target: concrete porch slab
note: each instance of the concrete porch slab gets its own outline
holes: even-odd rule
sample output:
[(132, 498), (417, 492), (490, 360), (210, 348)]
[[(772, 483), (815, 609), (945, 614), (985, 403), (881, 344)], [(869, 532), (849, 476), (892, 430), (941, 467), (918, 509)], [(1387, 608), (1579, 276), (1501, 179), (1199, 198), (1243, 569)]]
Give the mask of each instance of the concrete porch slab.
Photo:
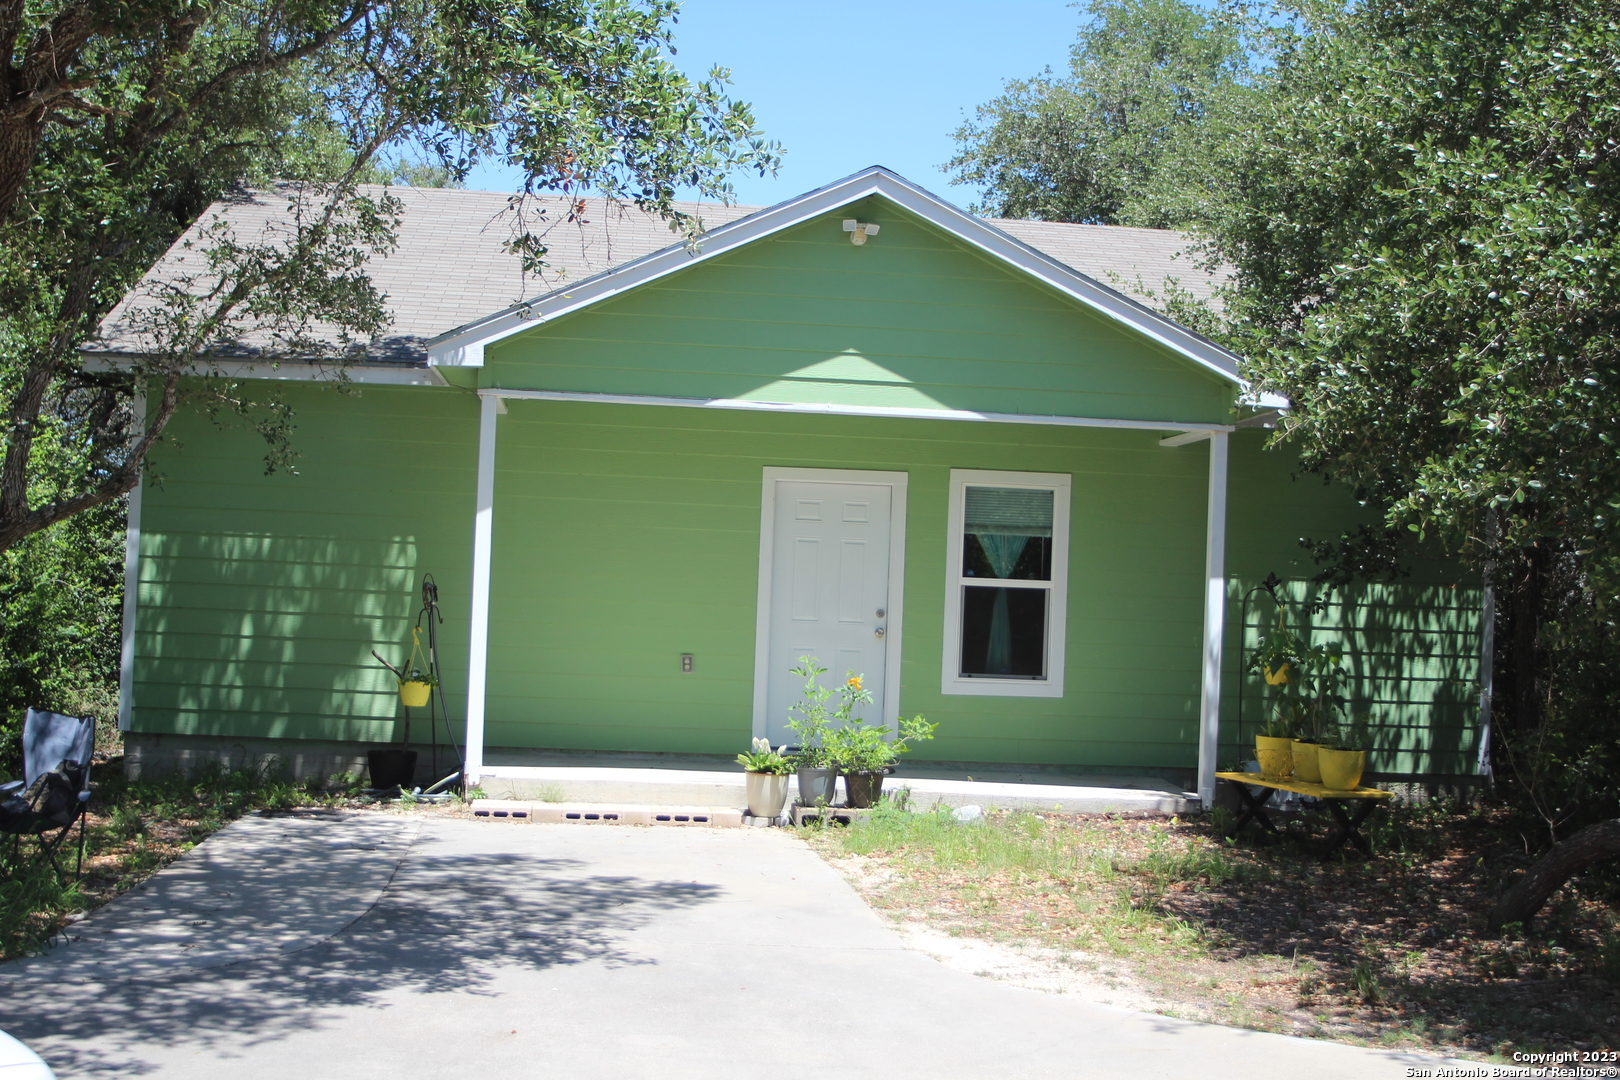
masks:
[[(740, 771), (645, 767), (486, 765), (478, 783), (489, 798), (534, 803), (538, 805), (568, 803), (679, 806), (737, 807), (746, 803), (744, 774)], [(904, 772), (885, 781), (886, 793), (908, 788), (914, 809), (976, 805), (989, 809), (1015, 809), (1063, 813), (1093, 813), (1139, 811), (1186, 813), (1198, 809), (1197, 797), (1157, 778), (1083, 777), (1084, 782), (1037, 782), (919, 776)]]

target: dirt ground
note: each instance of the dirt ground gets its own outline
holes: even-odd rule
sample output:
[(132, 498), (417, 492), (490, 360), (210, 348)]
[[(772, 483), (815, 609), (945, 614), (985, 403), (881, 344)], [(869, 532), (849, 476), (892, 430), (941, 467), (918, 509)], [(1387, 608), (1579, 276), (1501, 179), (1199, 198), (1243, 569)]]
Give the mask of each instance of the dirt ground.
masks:
[(1322, 861), (1308, 852), (1306, 823), (1295, 824), (1292, 838), (1262, 846), (1220, 842), (1207, 821), (1151, 817), (1040, 815), (1041, 830), (1078, 853), (1073, 872), (989, 871), (969, 865), (950, 866), (900, 847), (851, 855), (836, 835), (810, 838), (876, 908), (891, 916), (912, 945), (965, 970), (1039, 989), (1178, 1016), (1369, 1045), (1428, 1049), (1458, 1056), (1505, 1060), (1512, 1052), (1620, 1049), (1620, 943), (1612, 894), (1601, 882), (1578, 881), (1550, 903), (1529, 934), (1488, 939), (1484, 917), (1504, 878), (1529, 862), (1523, 839), (1506, 827), (1500, 814), (1402, 813), (1373, 833), (1374, 858)]

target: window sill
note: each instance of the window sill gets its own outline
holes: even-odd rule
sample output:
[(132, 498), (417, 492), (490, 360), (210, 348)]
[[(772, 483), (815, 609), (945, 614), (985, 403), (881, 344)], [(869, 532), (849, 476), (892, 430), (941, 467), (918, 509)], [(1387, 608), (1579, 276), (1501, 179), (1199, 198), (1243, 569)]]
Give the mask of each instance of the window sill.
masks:
[(980, 678), (947, 677), (942, 682), (942, 693), (948, 695), (1053, 698), (1060, 698), (1064, 695), (1061, 681), (1047, 680)]

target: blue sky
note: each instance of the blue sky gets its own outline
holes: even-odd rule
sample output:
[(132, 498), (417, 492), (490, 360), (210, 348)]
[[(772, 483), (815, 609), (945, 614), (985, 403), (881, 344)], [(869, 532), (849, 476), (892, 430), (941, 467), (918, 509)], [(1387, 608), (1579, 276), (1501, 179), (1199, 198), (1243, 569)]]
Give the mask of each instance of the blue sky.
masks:
[[(1032, 76), (1048, 66), (1064, 70), (1081, 13), (1061, 0), (1002, 0), (994, 4), (956, 0), (825, 0), (795, 4), (737, 0), (686, 0), (675, 32), (676, 62), (692, 76), (701, 76), (715, 63), (731, 68), (733, 96), (752, 102), (763, 133), (784, 145), (783, 166), (773, 179), (736, 175), (737, 202), (768, 206), (872, 165), (882, 164), (961, 206), (973, 202), (978, 192), (951, 184), (942, 166), (955, 152), (952, 134), (976, 106), (998, 95), (1006, 79)], [(511, 191), (521, 180), (515, 170), (479, 169), (467, 180), (470, 188)]]

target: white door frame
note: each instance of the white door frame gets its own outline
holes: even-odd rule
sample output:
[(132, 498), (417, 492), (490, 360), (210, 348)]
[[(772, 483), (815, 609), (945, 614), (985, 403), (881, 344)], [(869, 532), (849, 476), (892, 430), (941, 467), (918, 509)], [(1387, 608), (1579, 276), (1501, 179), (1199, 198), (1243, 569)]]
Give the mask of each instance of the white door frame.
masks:
[(880, 703), (880, 721), (892, 729), (899, 716), (905, 551), (906, 494), (909, 473), (899, 472), (780, 467), (764, 467), (761, 516), (758, 596), (756, 618), (756, 656), (752, 729), (754, 738), (767, 736), (768, 689), (776, 491), (778, 481), (802, 481), (887, 486), (891, 489), (889, 549), (889, 593), (886, 618), (884, 699)]

